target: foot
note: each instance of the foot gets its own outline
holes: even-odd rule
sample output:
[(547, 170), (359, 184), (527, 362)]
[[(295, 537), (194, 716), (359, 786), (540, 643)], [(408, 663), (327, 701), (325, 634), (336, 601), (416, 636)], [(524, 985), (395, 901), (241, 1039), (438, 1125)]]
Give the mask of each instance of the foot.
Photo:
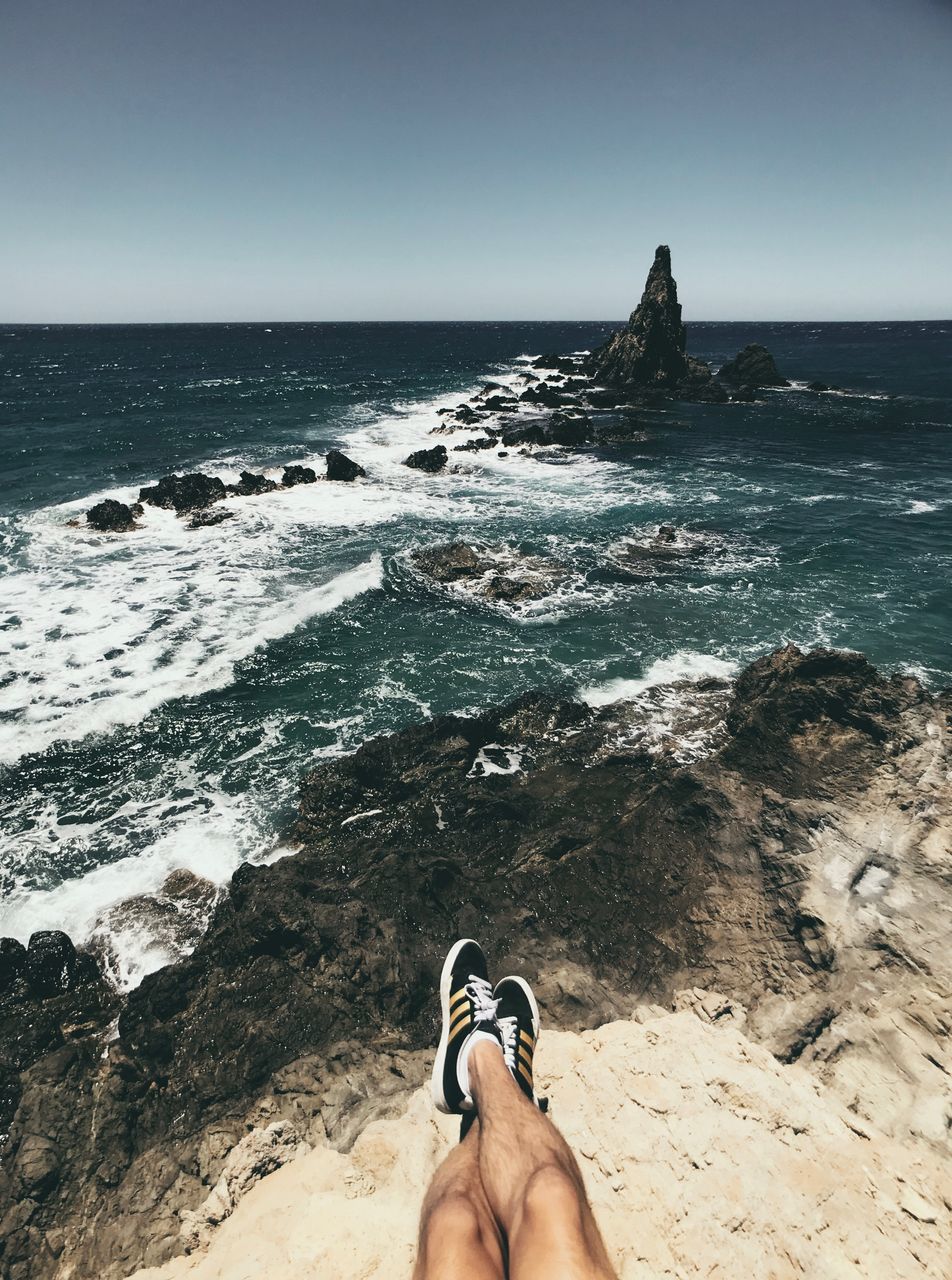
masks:
[(440, 985), (442, 1016), (442, 1030), (432, 1077), (432, 1093), (435, 1105), (441, 1111), (453, 1115), (473, 1110), (473, 1102), (469, 1095), (465, 1061), (474, 1038), (493, 1037), (499, 1044), (500, 1034), (495, 1022), (497, 1005), (489, 980), (485, 957), (477, 942), (463, 938), (452, 947), (444, 963)]
[(517, 1084), (530, 1100), (535, 1102), (533, 1079), (533, 1059), (540, 1028), (540, 1019), (538, 1006), (529, 984), (522, 977), (508, 976), (497, 983), (492, 995), (497, 1003), (496, 1019), (502, 1038), (503, 1052), (506, 1063)]

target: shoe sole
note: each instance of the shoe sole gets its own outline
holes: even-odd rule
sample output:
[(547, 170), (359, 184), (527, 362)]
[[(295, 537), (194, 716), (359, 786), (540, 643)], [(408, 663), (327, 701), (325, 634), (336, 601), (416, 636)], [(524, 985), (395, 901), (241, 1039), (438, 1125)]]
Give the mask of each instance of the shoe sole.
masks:
[(434, 1104), (439, 1111), (446, 1114), (458, 1114), (457, 1110), (447, 1103), (443, 1088), (443, 1080), (448, 1044), (450, 1024), (449, 1014), (453, 968), (459, 953), (464, 946), (476, 942), (472, 939), (460, 939), (450, 950), (444, 962), (440, 982), (440, 992), (442, 1023), (441, 1035), (435, 1060), (431, 1082), (431, 1091)]

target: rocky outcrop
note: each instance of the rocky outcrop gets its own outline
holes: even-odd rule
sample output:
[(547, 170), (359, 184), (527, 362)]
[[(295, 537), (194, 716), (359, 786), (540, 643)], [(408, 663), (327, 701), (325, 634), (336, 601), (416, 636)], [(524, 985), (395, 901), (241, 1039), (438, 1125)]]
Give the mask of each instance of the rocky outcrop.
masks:
[(236, 513), (232, 508), (219, 507), (214, 509), (204, 509), (194, 512), (191, 516), (186, 527), (190, 530), (195, 530), (217, 526), (235, 517)]
[[(537, 1088), (549, 1099), (549, 1112), (575, 1151), (591, 1202), (620, 1280), (753, 1275), (788, 1280), (803, 1276), (879, 1280), (945, 1280), (952, 1243), (952, 1175), (939, 1156), (929, 1151), (911, 1152), (853, 1115), (798, 1067), (783, 1066), (742, 1034), (743, 1011), (714, 992), (685, 992), (681, 1012), (639, 1007), (634, 1018), (578, 1034), (543, 1029), (535, 1059)], [(435, 1112), (427, 1089), (419, 1089), (399, 1114), (371, 1124), (345, 1154), (320, 1144), (273, 1177), (251, 1187), (219, 1230), (205, 1228), (208, 1251), (135, 1276), (132, 1280), (211, 1280), (248, 1273), (260, 1280), (309, 1280), (316, 1275), (402, 1280), (412, 1272), (421, 1197), (428, 1179), (456, 1143), (458, 1123)], [(252, 1144), (268, 1158), (273, 1148), (257, 1129), (236, 1148), (234, 1163), (247, 1168)]]
[(280, 487), (277, 482), (271, 480), (262, 474), (242, 470), (237, 484), (231, 484), (226, 487), (228, 493), (240, 497), (255, 496), (272, 492)]
[(776, 387), (785, 387), (790, 385), (788, 381), (782, 377), (777, 369), (773, 357), (765, 347), (757, 343), (748, 345), (718, 371), (718, 378), (739, 388)]
[[(433, 994), (445, 948), (457, 936), (479, 936), (500, 972), (521, 971), (536, 987), (547, 1026), (578, 1030), (629, 1016), (636, 1000), (668, 1005), (687, 987), (717, 992), (747, 1010), (747, 1034), (783, 1063), (797, 1063), (845, 1105), (853, 1125), (948, 1159), (952, 1140), (952, 964), (947, 943), (952, 921), (952, 801), (946, 704), (908, 678), (884, 678), (858, 655), (787, 648), (753, 664), (739, 677), (708, 748), (684, 762), (639, 700), (594, 709), (553, 693), (532, 695), (474, 717), (448, 716), (364, 744), (353, 756), (321, 764), (302, 781), (293, 856), (237, 872), (192, 955), (150, 975), (123, 1000), (117, 1039), (107, 1042), (104, 1022), (60, 1019), (49, 1048), (35, 1047), (0, 1079), (0, 1097), (18, 1093), (0, 1168), (0, 1197), (7, 1199), (2, 1262), (12, 1280), (45, 1280), (68, 1262), (74, 1276), (112, 1280), (181, 1250), (182, 1212), (199, 1210), (222, 1176), (228, 1153), (249, 1130), (291, 1120), (302, 1139), (346, 1150), (371, 1121), (399, 1110), (423, 1078), (436, 1031)], [(940, 1208), (932, 1191), (909, 1178), (909, 1204), (922, 1222)], [(20, 1035), (66, 992), (21, 1006)], [(664, 1080), (637, 1075), (657, 1104)], [(23, 957), (8, 947), (0, 966), (15, 972)]]
[(657, 248), (640, 304), (631, 314), (627, 328), (617, 332), (591, 357), (591, 371), (597, 380), (608, 384), (673, 389), (687, 376), (686, 331), (681, 319), (681, 309), (677, 294), (677, 287), (672, 275), (670, 249), (664, 244)]
[(538, 556), (522, 553), (509, 547), (478, 548), (466, 543), (459, 542), (414, 551), (411, 558), (417, 570), (438, 583), (455, 585), (462, 588), (472, 597), (503, 603), (521, 603), (545, 598), (564, 582), (567, 576), (565, 567)]
[(326, 457), (326, 476), (328, 480), (339, 482), (350, 482), (367, 476), (365, 469), (338, 450), (330, 450)]
[(448, 454), (444, 445), (437, 445), (432, 448), (415, 451), (404, 460), (404, 466), (431, 474), (437, 473), (444, 469), (448, 460)]
[(86, 520), (89, 526), (99, 532), (128, 532), (137, 528), (136, 520), (143, 514), (143, 507), (138, 503), (128, 505), (113, 499), (105, 499), (88, 510)]
[(289, 488), (304, 484), (314, 484), (317, 478), (313, 468), (297, 464), (292, 464), (284, 468), (282, 479), (282, 487)]
[(185, 475), (168, 475), (159, 480), (156, 485), (144, 487), (139, 491), (139, 501), (174, 511), (178, 514), (188, 513), (208, 506), (226, 496), (226, 486), (220, 478), (198, 473), (190, 473)]

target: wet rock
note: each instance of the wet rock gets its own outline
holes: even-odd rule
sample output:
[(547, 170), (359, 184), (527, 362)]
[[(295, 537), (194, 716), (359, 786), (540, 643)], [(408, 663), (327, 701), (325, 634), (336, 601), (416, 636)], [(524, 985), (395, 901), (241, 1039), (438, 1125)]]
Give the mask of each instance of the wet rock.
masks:
[(550, 419), (503, 431), (501, 442), (508, 447), (523, 444), (541, 446), (581, 447), (591, 442), (594, 438), (592, 425), (589, 419), (583, 415), (570, 416), (565, 414), (555, 414)]
[(196, 511), (190, 518), (186, 527), (190, 530), (197, 530), (203, 528), (216, 526), (235, 517), (236, 511), (226, 507)]
[(106, 499), (90, 508), (86, 515), (87, 525), (100, 532), (127, 532), (137, 528), (136, 519), (143, 514), (143, 508), (139, 503), (128, 505), (113, 499)]
[(483, 407), (489, 412), (514, 412), (517, 408), (517, 401), (510, 397), (495, 395), (486, 399), (483, 403)]
[(760, 344), (753, 343), (741, 350), (736, 357), (721, 367), (717, 376), (724, 381), (739, 387), (788, 387), (790, 383), (779, 374), (772, 356), (767, 349)]
[(687, 355), (685, 376), (677, 383), (675, 394), (678, 399), (699, 403), (725, 403), (728, 399), (728, 392), (714, 377), (711, 370), (707, 364)]
[(494, 447), (497, 442), (493, 437), (487, 436), (483, 436), (474, 438), (454, 447), (454, 451), (458, 451), (477, 452)]
[(190, 473), (183, 475), (169, 475), (162, 478), (156, 485), (140, 489), (139, 497), (140, 501), (181, 514), (204, 508), (226, 497), (226, 487), (220, 478), (198, 473)]
[(553, 408), (560, 407), (568, 402), (568, 398), (545, 381), (543, 381), (526, 389), (519, 397), (520, 401), (529, 404)]
[(830, 386), (820, 381), (812, 381), (807, 384), (807, 389), (814, 392), (828, 392), (834, 389)]
[(457, 542), (446, 545), (423, 549), (413, 552), (411, 557), (418, 569), (439, 582), (446, 583), (476, 576), (482, 572), (480, 557), (471, 545), (463, 542)]
[(482, 384), (480, 391), (476, 393), (478, 398), (483, 398), (497, 391), (505, 391), (506, 389), (503, 385), (497, 382), (489, 381)]
[(555, 354), (545, 354), (532, 361), (531, 367), (536, 369), (555, 370), (569, 374), (577, 372), (580, 367), (580, 360), (574, 357)]
[(366, 470), (338, 450), (330, 450), (326, 456), (326, 476), (329, 481), (336, 481), (349, 482), (359, 478), (366, 477)]
[(24, 962), (24, 975), (34, 995), (41, 998), (61, 994), (71, 990), (89, 977), (88, 958), (79, 956), (69, 936), (60, 931), (38, 931), (31, 936)]
[(657, 249), (639, 306), (631, 313), (627, 327), (617, 332), (591, 356), (590, 371), (598, 381), (613, 385), (653, 386), (673, 389), (689, 375), (686, 357), (686, 331), (682, 322), (676, 284), (671, 273), (671, 260), (669, 247), (661, 244)]
[(731, 390), (730, 397), (731, 402), (749, 403), (757, 400), (757, 390), (753, 387), (748, 385), (744, 385)]
[(247, 471), (241, 471), (238, 483), (226, 486), (228, 492), (241, 497), (261, 495), (275, 491), (280, 487), (276, 482), (259, 473), (254, 473)]
[(14, 938), (0, 938), (0, 992), (4, 991), (13, 985), (24, 973), (27, 953), (23, 944)]
[(469, 405), (463, 404), (454, 412), (453, 417), (456, 423), (465, 426), (472, 426), (477, 424), (482, 421), (482, 415), (474, 411)]
[(435, 474), (444, 469), (448, 460), (448, 454), (445, 446), (437, 445), (430, 449), (416, 451), (403, 461), (405, 466), (431, 474)]
[(662, 524), (652, 533), (623, 540), (611, 549), (608, 557), (612, 567), (635, 579), (648, 579), (663, 578), (689, 567), (691, 563), (711, 554), (721, 547), (721, 540), (702, 532), (679, 529), (671, 524)]
[(294, 487), (303, 484), (311, 484), (316, 482), (316, 473), (313, 468), (298, 464), (292, 464), (284, 468), (282, 479), (282, 483), (285, 488)]

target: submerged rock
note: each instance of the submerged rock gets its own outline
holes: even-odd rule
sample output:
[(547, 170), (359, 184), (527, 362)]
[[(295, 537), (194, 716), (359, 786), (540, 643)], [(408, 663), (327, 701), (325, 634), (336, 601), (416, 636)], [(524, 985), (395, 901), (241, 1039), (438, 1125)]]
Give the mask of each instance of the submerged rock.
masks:
[(405, 459), (404, 465), (411, 468), (434, 474), (440, 471), (446, 466), (448, 459), (448, 453), (445, 445), (437, 445), (430, 449), (415, 451)]
[(339, 450), (330, 450), (326, 456), (326, 478), (330, 481), (350, 482), (358, 478), (364, 478), (367, 474), (363, 467), (353, 461)]
[(140, 489), (139, 500), (161, 508), (172, 510), (179, 514), (186, 513), (206, 507), (226, 496), (226, 487), (221, 479), (200, 473), (191, 473), (183, 475), (168, 475), (159, 480), (156, 485)]
[(733, 359), (722, 366), (717, 375), (720, 379), (739, 387), (781, 387), (790, 386), (789, 382), (780, 375), (773, 358), (769, 351), (760, 344), (754, 343), (741, 350)]
[(235, 517), (236, 513), (231, 508), (223, 508), (199, 510), (192, 515), (186, 527), (190, 530), (197, 530), (203, 528), (216, 526)]
[(298, 485), (315, 483), (317, 478), (315, 470), (310, 467), (298, 464), (292, 464), (285, 467), (282, 478), (282, 483), (285, 488), (294, 487)]
[(507, 547), (478, 548), (463, 541), (422, 549), (412, 553), (412, 559), (418, 570), (439, 583), (464, 586), (471, 596), (506, 603), (521, 602), (545, 598), (567, 578), (567, 571), (563, 565)]
[(137, 528), (136, 519), (143, 514), (143, 507), (138, 503), (128, 505), (113, 499), (106, 499), (90, 508), (86, 515), (87, 524), (99, 532), (122, 532), (131, 531)]

